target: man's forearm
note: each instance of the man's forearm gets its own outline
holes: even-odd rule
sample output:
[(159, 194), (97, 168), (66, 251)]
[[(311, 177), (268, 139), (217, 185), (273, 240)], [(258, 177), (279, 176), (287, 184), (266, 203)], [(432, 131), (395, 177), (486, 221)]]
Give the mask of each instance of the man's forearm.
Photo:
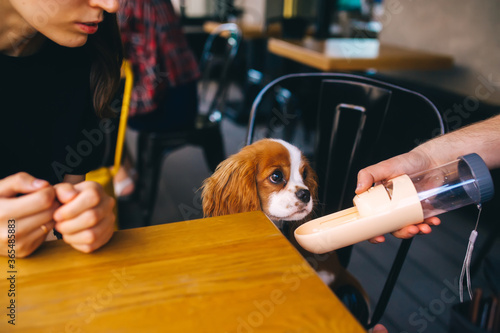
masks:
[(433, 160), (435, 165), (439, 165), (455, 159), (460, 156), (472, 153), (476, 153), (480, 155), (490, 169), (500, 168), (500, 114), (484, 121), (479, 122), (431, 140), (421, 145), (415, 149), (425, 153)]

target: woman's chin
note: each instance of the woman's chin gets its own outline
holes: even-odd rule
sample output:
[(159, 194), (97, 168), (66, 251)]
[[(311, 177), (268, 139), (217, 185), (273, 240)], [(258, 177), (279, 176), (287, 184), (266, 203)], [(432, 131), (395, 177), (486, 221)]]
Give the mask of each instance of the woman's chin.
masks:
[(84, 34), (78, 34), (77, 36), (73, 36), (66, 38), (58, 38), (56, 37), (52, 38), (49, 36), (45, 36), (50, 39), (57, 44), (58, 44), (65, 47), (73, 48), (80, 47), (86, 44), (86, 43), (88, 39), (88, 35)]

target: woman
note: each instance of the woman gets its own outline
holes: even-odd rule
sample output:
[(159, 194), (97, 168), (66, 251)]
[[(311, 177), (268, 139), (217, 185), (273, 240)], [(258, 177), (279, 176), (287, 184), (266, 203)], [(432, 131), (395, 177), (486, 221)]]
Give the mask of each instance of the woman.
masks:
[(110, 115), (109, 105), (119, 84), (119, 71), (122, 58), (121, 45), (115, 14), (118, 8), (118, 0), (0, 0), (0, 92), (1, 96), (0, 151), (2, 158), (0, 164), (0, 254), (6, 255), (14, 249), (17, 257), (27, 256), (40, 246), (54, 228), (68, 244), (83, 252), (90, 252), (104, 245), (112, 236), (114, 227), (113, 198), (106, 195), (99, 184), (84, 181), (84, 174), (100, 164), (102, 137), (108, 129), (105, 121), (98, 118)]

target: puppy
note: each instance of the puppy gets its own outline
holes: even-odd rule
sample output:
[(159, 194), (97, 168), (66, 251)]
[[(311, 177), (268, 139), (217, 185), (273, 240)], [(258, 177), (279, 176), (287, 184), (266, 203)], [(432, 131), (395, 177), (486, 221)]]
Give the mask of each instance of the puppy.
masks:
[[(282, 230), (285, 235), (317, 272), (323, 281), (333, 290), (348, 285), (363, 290), (358, 281), (353, 277), (341, 266), (335, 253), (331, 253), (320, 255), (313, 254), (300, 247), (293, 236), (294, 227), (298, 227), (301, 223), (311, 219), (314, 213), (314, 206), (317, 200), (317, 191), (318, 187), (316, 174), (298, 148), (282, 140), (274, 139), (263, 139), (243, 148), (240, 152), (231, 156), (220, 164), (212, 176), (205, 180), (202, 186), (202, 204), (205, 217), (211, 217), (253, 211), (262, 210), (273, 223)], [(290, 228), (291, 223), (296, 224)]]
[(219, 165), (213, 175), (204, 181), (202, 188), (203, 211), (206, 217), (223, 215), (260, 210), (264, 212), (273, 223), (280, 227), (283, 221), (303, 221), (310, 218), (317, 195), (317, 182), (315, 173), (299, 149), (283, 140), (264, 139), (243, 148), (240, 152), (230, 157)]

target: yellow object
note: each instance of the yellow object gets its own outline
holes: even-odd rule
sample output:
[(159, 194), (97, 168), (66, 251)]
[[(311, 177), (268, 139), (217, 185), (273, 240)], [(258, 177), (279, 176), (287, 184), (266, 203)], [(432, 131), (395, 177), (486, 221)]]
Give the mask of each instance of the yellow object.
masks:
[[(120, 118), (115, 151), (114, 163), (112, 167), (105, 166), (90, 172), (86, 174), (86, 180), (94, 181), (102, 185), (106, 193), (112, 197), (116, 198), (114, 191), (113, 180), (121, 165), (126, 130), (131, 96), (133, 84), (133, 72), (130, 63), (125, 59), (122, 65), (122, 75), (125, 79), (125, 84)], [(114, 209), (116, 217), (116, 226), (118, 226), (118, 220), (117, 207), (116, 204)]]
[(297, 12), (298, 0), (286, 0), (284, 1), (283, 10), (283, 17), (286, 18), (291, 18), (296, 16)]

